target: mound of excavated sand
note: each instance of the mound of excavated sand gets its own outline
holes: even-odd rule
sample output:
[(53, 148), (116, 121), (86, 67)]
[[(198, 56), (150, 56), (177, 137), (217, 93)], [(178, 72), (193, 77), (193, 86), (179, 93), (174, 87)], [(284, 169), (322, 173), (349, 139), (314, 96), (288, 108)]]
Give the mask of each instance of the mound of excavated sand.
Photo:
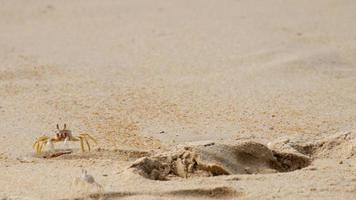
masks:
[(269, 148), (275, 151), (292, 153), (293, 154), (301, 155), (301, 154), (310, 156), (314, 159), (320, 159), (324, 158), (335, 159), (341, 159), (356, 158), (356, 131), (349, 131), (345, 132), (338, 133), (326, 138), (313, 142), (309, 143), (305, 143), (300, 141), (293, 141), (288, 139), (275, 141), (268, 144)]
[(175, 176), (186, 178), (200, 176), (211, 176), (235, 174), (247, 174), (268, 173), (285, 172), (303, 168), (310, 164), (310, 158), (304, 155), (288, 153), (279, 153), (271, 150), (262, 144), (254, 142), (243, 142), (238, 144), (233, 145), (210, 143), (202, 145), (190, 145), (177, 147), (170, 151), (162, 154), (150, 157), (143, 157), (132, 164), (130, 168), (135, 172), (144, 177), (155, 180), (166, 180)]
[(250, 141), (242, 142), (235, 144), (220, 144), (212, 142), (198, 142), (191, 144), (178, 146), (167, 152), (148, 157), (144, 157), (137, 160), (130, 166), (130, 170), (146, 178), (156, 180), (168, 180), (175, 177), (182, 177), (184, 178), (201, 176), (205, 177), (212, 176), (236, 174), (252, 174), (286, 172), (297, 170), (310, 165), (313, 159), (326, 158), (337, 158), (346, 159), (355, 157), (356, 153), (354, 146), (356, 145), (356, 132), (345, 132), (343, 133), (338, 133), (328, 138), (309, 143), (303, 143), (289, 139), (272, 141), (266, 146), (260, 143)]

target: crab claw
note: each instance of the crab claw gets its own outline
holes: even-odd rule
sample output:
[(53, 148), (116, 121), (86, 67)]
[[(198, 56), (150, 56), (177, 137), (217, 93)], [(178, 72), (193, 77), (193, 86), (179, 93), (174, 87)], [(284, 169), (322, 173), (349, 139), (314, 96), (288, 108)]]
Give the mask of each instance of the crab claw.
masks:
[(46, 145), (50, 150), (51, 151), (55, 151), (54, 145), (52, 141), (50, 140), (52, 139), (49, 139), (46, 144)]

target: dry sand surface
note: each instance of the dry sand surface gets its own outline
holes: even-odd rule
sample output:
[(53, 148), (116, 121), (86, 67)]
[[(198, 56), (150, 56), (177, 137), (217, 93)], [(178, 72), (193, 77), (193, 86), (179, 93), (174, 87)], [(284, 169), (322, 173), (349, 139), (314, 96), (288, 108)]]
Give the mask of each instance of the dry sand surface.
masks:
[[(70, 1), (0, 0), (0, 199), (162, 199), (356, 199), (356, 2), (352, 0), (170, 0), (107, 0), (103, 1), (83, 0)], [(32, 144), (40, 135), (54, 136), (57, 123), (66, 125), (76, 134), (89, 133), (99, 140), (90, 153), (81, 153), (79, 142), (70, 142), (69, 147), (59, 143), (54, 145), (59, 153), (70, 148), (73, 153), (51, 158), (42, 158), (46, 155), (52, 155), (47, 147), (42, 155), (35, 155)], [(96, 180), (81, 178), (82, 169), (86, 169)]]

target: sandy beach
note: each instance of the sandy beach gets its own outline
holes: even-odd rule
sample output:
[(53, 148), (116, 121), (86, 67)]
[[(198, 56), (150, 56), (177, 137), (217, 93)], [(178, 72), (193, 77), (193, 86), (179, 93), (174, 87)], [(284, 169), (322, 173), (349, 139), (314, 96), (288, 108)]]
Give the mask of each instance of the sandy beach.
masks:
[[(25, 0), (0, 1), (0, 200), (68, 199), (287, 199), (356, 199), (356, 2), (352, 0), (267, 0), (263, 1), (251, 0), (118, 0), (95, 1), (91, 0), (63, 1)], [(48, 142), (43, 142), (43, 152), (36, 154), (32, 144), (41, 136), (56, 137), (56, 123), (62, 130), (64, 123), (76, 138), (83, 133), (92, 135), (98, 142), (90, 141), (91, 151), (81, 152), (80, 141), (54, 143), (55, 150), (51, 149)], [(83, 169), (96, 180), (83, 179)]]

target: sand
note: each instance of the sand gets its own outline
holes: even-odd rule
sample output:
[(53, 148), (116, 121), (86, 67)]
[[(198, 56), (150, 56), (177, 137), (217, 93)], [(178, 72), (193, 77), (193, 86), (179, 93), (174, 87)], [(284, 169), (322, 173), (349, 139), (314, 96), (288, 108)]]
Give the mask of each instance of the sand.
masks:
[[(351, 0), (268, 0), (262, 1), (240, 0), (199, 0), (189, 1), (174, 0), (66, 1), (20, 0), (4, 1), (0, 0), (0, 199), (86, 199), (90, 194), (93, 199), (193, 199), (354, 199), (356, 195), (356, 160), (355, 156), (356, 110), (356, 3)], [(69, 148), (71, 153), (52, 158), (35, 155), (32, 146), (37, 137), (45, 134), (50, 136), (55, 133), (57, 123), (62, 126), (65, 122), (75, 135), (87, 132), (99, 140), (90, 153), (80, 153), (80, 143), (72, 142), (67, 148), (60, 144), (54, 144), (58, 151)], [(161, 155), (175, 154), (177, 160), (162, 163), (172, 167), (171, 172), (149, 170), (153, 177), (165, 176), (168, 180), (151, 180), (129, 167), (143, 159), (154, 160)], [(91, 187), (77, 188), (72, 181), (80, 176), (83, 167), (105, 191), (100, 195)], [(191, 156), (186, 162), (178, 150), (185, 146), (210, 143), (217, 145), (211, 149), (198, 151), (199, 157)], [(257, 150), (249, 149), (247, 159), (234, 158), (234, 151), (243, 143), (258, 145)], [(202, 166), (219, 166), (225, 173), (216, 173), (208, 170), (198, 173)], [(270, 163), (291, 166), (290, 170), (275, 169)], [(307, 166), (295, 165), (295, 159), (308, 159)], [(259, 147), (270, 153), (266, 157), (259, 155)], [(220, 155), (227, 150), (226, 156)]]

